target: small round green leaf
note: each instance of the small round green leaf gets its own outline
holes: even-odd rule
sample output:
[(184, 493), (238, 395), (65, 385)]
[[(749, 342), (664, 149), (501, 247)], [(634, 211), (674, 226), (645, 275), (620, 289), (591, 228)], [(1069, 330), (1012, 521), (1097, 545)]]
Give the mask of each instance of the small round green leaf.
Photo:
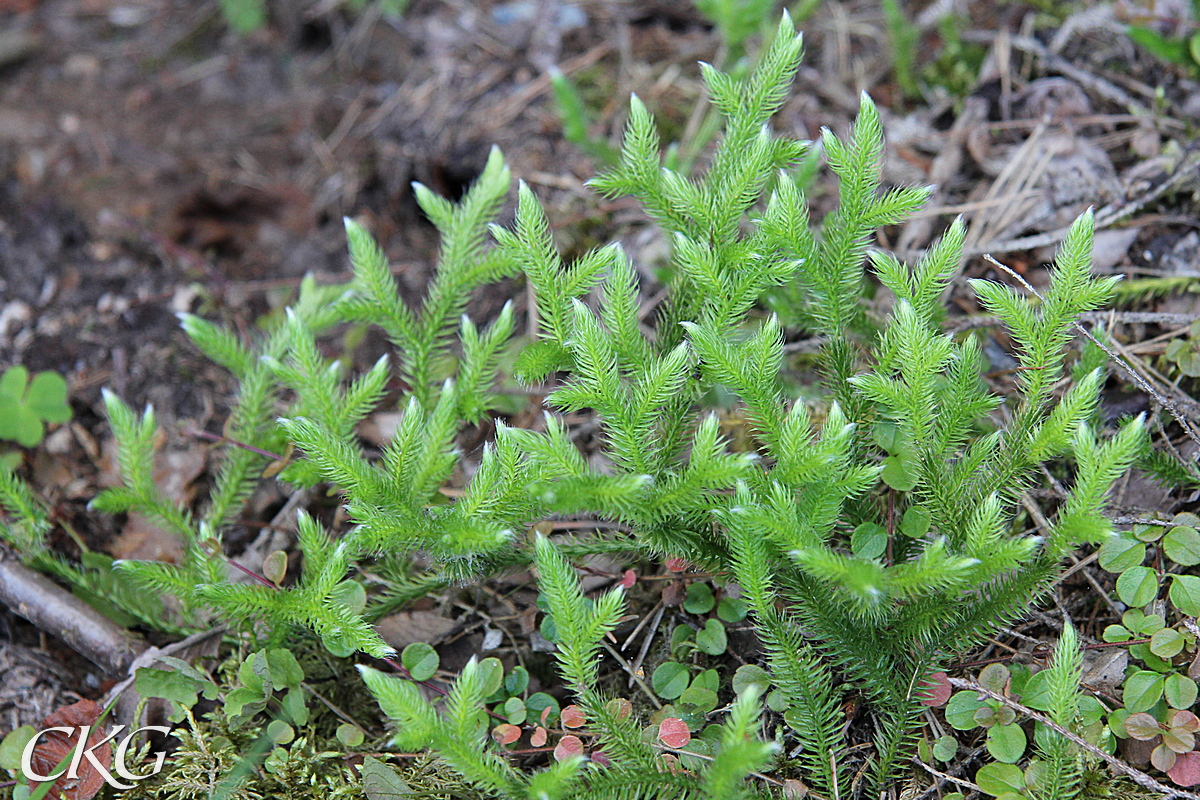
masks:
[(980, 672), (978, 676), (978, 681), (980, 685), (996, 693), (1001, 694), (1007, 689), (1011, 674), (1005, 665), (998, 663), (986, 665)]
[(505, 688), (508, 693), (515, 696), (524, 693), (528, 686), (530, 676), (526, 668), (522, 666), (516, 666), (512, 671), (505, 676), (504, 683)]
[(1133, 607), (1143, 607), (1152, 601), (1158, 592), (1158, 577), (1156, 572), (1148, 567), (1136, 566), (1128, 569), (1121, 573), (1116, 582), (1116, 590), (1119, 598), (1127, 605)]
[(365, 590), (361, 584), (352, 580), (347, 580), (335, 585), (330, 594), (330, 599), (344, 606), (355, 614), (361, 613), (365, 607), (367, 599)]
[(881, 449), (889, 453), (894, 454), (900, 450), (904, 441), (898, 426), (893, 422), (884, 420), (876, 423), (872, 431), (872, 438)]
[(1159, 614), (1146, 614), (1139, 609), (1129, 609), (1122, 616), (1122, 625), (1128, 629), (1143, 637), (1149, 637), (1165, 626), (1165, 618)]
[(757, 685), (760, 691), (765, 691), (769, 686), (771, 682), (769, 673), (765, 669), (753, 664), (744, 664), (737, 669), (732, 679), (732, 687), (735, 694), (740, 694), (751, 685)]
[(707, 583), (695, 582), (688, 585), (686, 597), (683, 603), (683, 607), (688, 613), (700, 615), (709, 613), (715, 606), (715, 598), (711, 588)]
[(653, 673), (651, 684), (656, 694), (661, 698), (671, 700), (679, 697), (686, 689), (690, 682), (690, 676), (687, 666), (678, 662), (668, 661), (659, 665)]
[(344, 658), (349, 656), (356, 652), (357, 648), (349, 642), (346, 636), (342, 633), (323, 633), (321, 636), (322, 643), (329, 652), (336, 657), (340, 658)]
[(974, 717), (974, 721), (978, 726), (989, 729), (1000, 723), (999, 714), (998, 710), (993, 704), (989, 703), (984, 705), (975, 712)]
[(1020, 793), (1024, 788), (1024, 775), (1021, 769), (1011, 764), (1005, 763), (992, 763), (985, 765), (978, 770), (975, 777), (975, 782), (984, 793), (997, 797), (1009, 793)]
[(749, 608), (746, 602), (739, 598), (723, 597), (717, 605), (717, 614), (718, 618), (728, 623), (736, 623), (745, 619), (748, 614)]
[(540, 725), (548, 727), (553, 725), (556, 721), (560, 710), (560, 706), (557, 700), (549, 694), (542, 692), (538, 692), (533, 694), (525, 701), (530, 717)]
[(1162, 697), (1164, 681), (1162, 676), (1157, 673), (1146, 670), (1141, 670), (1131, 675), (1126, 679), (1122, 694), (1125, 709), (1131, 713), (1149, 710)]
[(1140, 741), (1147, 741), (1162, 733), (1162, 727), (1154, 716), (1146, 712), (1137, 712), (1129, 715), (1124, 722), (1125, 731), (1131, 737)]
[(503, 666), (499, 659), (494, 657), (484, 658), (479, 664), (478, 667), (481, 678), (481, 693), (484, 698), (489, 697), (497, 692), (502, 685), (504, 674)]
[(1200, 577), (1188, 575), (1173, 575), (1169, 595), (1171, 601), (1175, 608), (1184, 614), (1193, 617), (1200, 617)]
[(1090, 695), (1083, 695), (1079, 698), (1078, 715), (1079, 723), (1083, 726), (1087, 726), (1100, 722), (1106, 712), (1105, 706), (1096, 698)]
[(718, 672), (714, 669), (708, 669), (702, 671), (693, 678), (690, 685), (693, 687), (706, 689), (715, 693), (719, 692), (720, 688), (720, 677)]
[(1123, 626), (1114, 624), (1106, 626), (1102, 634), (1103, 641), (1109, 643), (1115, 643), (1127, 641), (1133, 638), (1131, 632)]
[(1134, 525), (1131, 532), (1139, 540), (1149, 543), (1157, 541), (1162, 537), (1165, 531), (1164, 527), (1153, 525)]
[(887, 529), (875, 523), (865, 522), (856, 527), (851, 536), (851, 551), (860, 558), (872, 559), (881, 557), (887, 549)]
[(47, 422), (60, 423), (70, 420), (72, 413), (71, 408), (67, 400), (67, 383), (61, 374), (51, 371), (45, 371), (37, 374), (30, 383), (27, 398), (28, 407), (41, 419)]
[(282, 745), (291, 742), (295, 737), (294, 729), (288, 724), (282, 720), (276, 719), (269, 723), (266, 730), (266, 734), (274, 743)]
[(883, 461), (883, 467), (880, 476), (885, 483), (894, 490), (908, 492), (916, 486), (916, 470), (911, 463), (896, 456), (888, 456)]
[(510, 697), (505, 702), (503, 706), (503, 713), (508, 722), (513, 725), (520, 725), (524, 723), (527, 717), (527, 709), (524, 701), (519, 697)]
[(539, 631), (543, 637), (548, 641), (554, 643), (558, 641), (556, 624), (551, 616), (547, 614), (542, 619), (539, 626)]
[(276, 585), (280, 585), (286, 576), (288, 564), (288, 557), (286, 552), (282, 550), (275, 550), (268, 554), (263, 560), (262, 571), (263, 576)]
[(413, 642), (404, 648), (401, 655), (401, 662), (408, 671), (413, 680), (420, 681), (426, 681), (432, 678), (440, 665), (440, 659), (436, 650), (426, 642)]
[(1128, 534), (1122, 533), (1110, 537), (1103, 542), (1098, 553), (1098, 562), (1103, 569), (1114, 574), (1118, 574), (1132, 567), (1141, 565), (1146, 555), (1146, 545)]
[(23, 725), (9, 732), (0, 742), (0, 768), (16, 771), (20, 769), (22, 752), (30, 740), (37, 734), (37, 730), (31, 725)]
[(1049, 711), (1053, 702), (1049, 682), (1049, 674), (1045, 669), (1030, 676), (1026, 682), (1021, 693), (1021, 702), (1031, 708), (1044, 711)]
[(952, 727), (958, 730), (972, 730), (978, 726), (975, 720), (975, 715), (984, 705), (978, 698), (977, 692), (971, 691), (961, 691), (954, 694), (947, 703), (945, 707), (945, 718)]
[(1173, 628), (1162, 628), (1153, 634), (1150, 639), (1149, 648), (1151, 652), (1163, 659), (1169, 659), (1181, 652), (1185, 644), (1185, 639), (1179, 631)]
[(1012, 764), (1020, 759), (1026, 748), (1026, 738), (1023, 730), (1015, 724), (993, 726), (988, 731), (986, 739), (986, 746), (989, 753), (998, 761), (1005, 763)]
[(274, 648), (266, 652), (266, 656), (273, 686), (276, 690), (284, 687), (298, 688), (304, 679), (304, 672), (291, 651), (283, 648)]
[(1195, 681), (1184, 675), (1176, 673), (1172, 673), (1165, 676), (1163, 683), (1163, 695), (1170, 707), (1176, 709), (1190, 709), (1195, 703), (1198, 696), (1198, 688)]
[(942, 762), (950, 762), (957, 753), (958, 747), (958, 742), (953, 736), (947, 735), (943, 735), (934, 741), (932, 749), (932, 754), (934, 758)]
[(727, 637), (724, 625), (721, 621), (711, 618), (706, 620), (704, 628), (696, 633), (696, 643), (698, 648), (709, 655), (717, 656), (723, 654), (727, 647)]
[(1195, 528), (1188, 526), (1174, 526), (1164, 537), (1162, 541), (1163, 550), (1169, 559), (1182, 566), (1192, 566), (1200, 564), (1200, 533)]
[(912, 506), (904, 512), (900, 526), (900, 531), (906, 536), (913, 538), (919, 538), (925, 535), (931, 527), (932, 515), (928, 508), (921, 506)]
[(339, 725), (336, 731), (336, 736), (339, 742), (348, 747), (356, 747), (362, 744), (365, 739), (363, 731), (356, 726), (348, 723), (344, 723)]
[(716, 709), (718, 704), (718, 697), (717, 693), (705, 688), (692, 685), (682, 693), (676, 703), (681, 707), (689, 705), (693, 706), (702, 713), (706, 714)]

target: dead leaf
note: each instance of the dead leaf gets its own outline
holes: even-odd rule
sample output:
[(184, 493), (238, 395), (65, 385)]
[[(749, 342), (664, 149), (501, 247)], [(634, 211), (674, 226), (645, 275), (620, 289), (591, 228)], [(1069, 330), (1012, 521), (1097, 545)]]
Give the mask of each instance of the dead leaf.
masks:
[(428, 611), (399, 612), (378, 621), (375, 627), (380, 636), (390, 645), (399, 651), (408, 645), (417, 642), (437, 643), (445, 638), (458, 627), (458, 623), (437, 613)]
[(160, 451), (156, 455), (153, 480), (160, 492), (171, 501), (190, 505), (196, 493), (195, 481), (205, 470), (207, 463), (206, 453), (203, 448), (198, 447), (185, 450)]
[[(109, 545), (109, 553), (119, 559), (160, 561), (166, 563), (178, 563), (182, 557), (184, 545), (179, 536), (163, 528), (149, 518), (138, 514), (130, 514), (122, 531)], [(207, 467), (207, 456), (202, 447), (197, 449), (160, 451), (156, 453), (153, 480), (160, 493), (171, 502), (187, 506), (191, 504), (196, 492), (195, 482)], [(106, 454), (110, 449), (110, 439), (104, 443)], [(107, 485), (113, 485), (106, 476), (103, 482)]]
[(183, 541), (178, 535), (165, 530), (148, 518), (140, 514), (130, 513), (122, 532), (109, 543), (108, 550), (113, 557), (119, 559), (157, 561), (167, 563), (180, 563), (184, 549)]
[(357, 431), (360, 437), (369, 443), (377, 447), (384, 447), (394, 439), (404, 413), (399, 412), (378, 412), (368, 416), (358, 426)]
[(1180, 786), (1192, 786), (1200, 782), (1200, 753), (1194, 751), (1178, 755), (1172, 769), (1168, 771), (1168, 775), (1174, 783)]
[(1085, 651), (1083, 657), (1084, 672), (1080, 682), (1094, 690), (1111, 693), (1124, 679), (1129, 659), (1129, 653), (1127, 649), (1116, 647), (1095, 651)]
[[(51, 731), (41, 736), (31, 755), (30, 766), (37, 775), (49, 775), (78, 745), (78, 729), (70, 735), (57, 731)], [(105, 784), (105, 779), (85, 757), (80, 760), (75, 778), (64, 775), (56, 781), (47, 796), (64, 798), (68, 800), (91, 800)], [(104, 709), (93, 701), (85, 699), (57, 710), (42, 721), (41, 728), (78, 728), (84, 726), (93, 726)], [(92, 751), (105, 769), (112, 765), (112, 745), (102, 745)], [(91, 731), (86, 744), (89, 748), (99, 744), (108, 734), (103, 725)], [(36, 791), (40, 783), (31, 780), (31, 789)]]

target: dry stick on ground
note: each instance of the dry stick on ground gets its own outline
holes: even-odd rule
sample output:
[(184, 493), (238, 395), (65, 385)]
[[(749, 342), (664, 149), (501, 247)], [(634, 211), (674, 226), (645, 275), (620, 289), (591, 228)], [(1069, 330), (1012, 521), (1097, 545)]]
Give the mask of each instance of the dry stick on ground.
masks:
[[(1190, 439), (1200, 447), (1200, 437), (1187, 419), (1177, 407), (1174, 402), (1161, 394), (1145, 379), (1123, 359), (1081, 324), (1077, 322), (1074, 326), (1094, 344), (1106, 353), (1111, 360), (1118, 365), (1133, 382), (1163, 406), (1180, 424)], [(985, 259), (1014, 278), (1027, 290), (1044, 302), (1046, 298), (1018, 273), (987, 254)], [(1200, 477), (1194, 465), (1184, 462), (1190, 471)]]
[[(945, 773), (940, 773), (932, 769), (923, 763), (918, 761), (916, 763), (943, 779), (958, 783), (960, 781), (954, 777), (956, 773), (960, 773), (984, 751), (985, 747), (981, 746), (974, 749), (955, 764)], [(939, 781), (932, 785), (912, 800), (923, 800), (938, 791), (941, 785)], [(978, 787), (971, 784), (974, 789), (982, 794)]]
[(1164, 391), (1168, 394), (1195, 418), (1200, 419), (1200, 403), (1178, 388), (1177, 382), (1172, 382), (1142, 359), (1118, 342), (1114, 340), (1112, 344), (1113, 349), (1127, 361), (1130, 367), (1152, 385), (1156, 382), (1165, 387)]
[(84, 602), (43, 576), (27, 568), (6, 547), (0, 546), (0, 602), (44, 631), (51, 633), (110, 674), (124, 674), (136, 657), (148, 648), (149, 644), (139, 636), (116, 624)]
[(617, 652), (612, 646), (605, 642), (601, 642), (603, 647), (621, 666), (657, 709), (662, 709), (663, 706), (649, 685), (647, 685), (644, 679), (638, 675), (632, 665)]
[(1200, 795), (1167, 786), (1159, 782), (1146, 773), (1136, 769), (1088, 742), (1073, 732), (1057, 724), (1047, 717), (999, 693), (993, 691), (972, 680), (957, 678), (949, 678), (950, 684), (957, 688), (972, 690), (999, 702), (1019, 713), (1044, 725), (1088, 752), (1102, 759), (1117, 771), (1125, 775), (1143, 787), (1162, 794), (1166, 798), (1181, 797), (1190, 800), (1200, 800)]
[[(1192, 147), (1183, 157), (1173, 172), (1163, 181), (1137, 197), (1124, 202), (1116, 202), (1096, 209), (1095, 222), (1097, 230), (1106, 228), (1175, 189), (1183, 189), (1189, 180), (1194, 181), (1200, 171), (1200, 148)], [(1011, 252), (1029, 250), (1061, 243), (1070, 226), (1050, 232), (988, 243), (986, 248), (996, 252)], [(973, 250), (969, 247), (964, 249), (964, 256), (981, 254), (982, 250)]]
[(912, 762), (916, 764), (938, 778), (943, 782), (949, 782), (982, 794), (986, 794), (978, 785), (964, 779), (958, 778), (946, 773), (941, 772), (917, 758), (913, 758)]
[[(974, 126), (987, 118), (987, 103), (980, 98), (967, 98), (963, 111), (955, 121), (930, 169), (929, 182), (935, 187), (933, 196), (929, 200), (930, 205), (942, 204), (946, 196), (946, 186), (959, 171), (962, 164), (967, 135)], [(904, 227), (897, 242), (897, 250), (907, 260), (909, 251), (919, 244), (923, 245), (929, 242), (934, 221), (933, 216), (915, 216)]]
[(665, 611), (665, 606), (660, 605), (644, 638), (643, 643), (633, 664), (633, 668), (628, 686), (632, 686), (635, 675), (641, 670), (662, 617)]
[[(1102, 323), (1113, 322), (1125, 324), (1156, 324), (1166, 326), (1176, 325), (1185, 326), (1182, 330), (1171, 332), (1175, 335), (1184, 332), (1188, 326), (1197, 321), (1197, 315), (1191, 314), (1160, 312), (1111, 311), (1085, 312), (1079, 317), (1082, 322)], [(1000, 318), (990, 315), (970, 315), (957, 318), (947, 326), (955, 332), (974, 328), (1002, 326), (1003, 322)]]

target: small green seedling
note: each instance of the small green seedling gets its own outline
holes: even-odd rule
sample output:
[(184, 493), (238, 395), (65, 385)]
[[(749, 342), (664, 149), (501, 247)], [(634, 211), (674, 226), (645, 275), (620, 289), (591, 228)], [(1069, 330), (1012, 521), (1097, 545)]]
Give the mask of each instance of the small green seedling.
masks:
[(0, 378), (0, 438), (14, 441), (23, 447), (35, 447), (41, 442), (45, 432), (44, 423), (63, 423), (71, 420), (72, 412), (67, 400), (67, 383), (60, 374), (49, 371), (39, 372), (30, 382), (28, 370), (19, 364), (6, 370)]

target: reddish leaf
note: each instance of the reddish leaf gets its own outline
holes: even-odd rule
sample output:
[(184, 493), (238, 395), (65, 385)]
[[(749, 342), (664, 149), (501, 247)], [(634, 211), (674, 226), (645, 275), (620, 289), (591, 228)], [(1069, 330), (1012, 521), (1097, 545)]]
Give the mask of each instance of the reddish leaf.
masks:
[(607, 710), (618, 720), (625, 719), (631, 716), (633, 710), (632, 703), (626, 698), (619, 697), (609, 700), (606, 705)]
[(678, 758), (672, 754), (668, 753), (664, 753), (660, 755), (660, 761), (667, 771), (676, 774), (682, 774), (686, 771), (680, 763)]
[[(69, 735), (55, 730), (41, 736), (31, 755), (30, 764), (36, 774), (48, 776), (64, 758), (69, 756), (78, 744), (78, 730)], [(62, 796), (66, 800), (89, 800), (96, 795), (105, 784), (105, 777), (85, 758), (81, 758), (75, 779), (63, 775), (56, 781), (47, 796), (56, 797)], [(57, 727), (77, 728), (94, 725), (104, 709), (98, 704), (85, 699), (71, 705), (60, 708), (44, 719), (41, 724), (42, 730)], [(92, 751), (106, 770), (111, 766), (112, 754), (111, 745), (102, 745)], [(91, 730), (85, 747), (94, 747), (106, 737), (104, 726)], [(31, 790), (36, 790), (40, 784), (35, 781), (30, 781)]]
[(626, 589), (632, 588), (635, 584), (637, 580), (637, 574), (631, 569), (627, 569), (624, 573), (623, 577), (619, 585)]
[(547, 725), (547, 720), (549, 716), (554, 710), (552, 706), (548, 706), (543, 709), (540, 715), (540, 723), (543, 727)]
[(1177, 710), (1172, 713), (1168, 719), (1170, 727), (1175, 728), (1179, 728), (1186, 732), (1193, 733), (1200, 731), (1200, 719), (1192, 712), (1185, 710)]
[(953, 690), (946, 672), (940, 671), (931, 674), (917, 686), (917, 694), (922, 704), (928, 707), (936, 707), (941, 706), (949, 700)]
[(537, 726), (531, 736), (531, 746), (537, 748), (543, 747), (546, 743), (548, 739), (548, 734), (547, 729), (541, 726)]
[(521, 735), (521, 730), (518, 726), (507, 723), (501, 723), (494, 728), (492, 732), (492, 738), (498, 743), (502, 745), (507, 745), (511, 744), (519, 739)]
[(1194, 752), (1177, 755), (1174, 766), (1167, 773), (1171, 780), (1179, 786), (1193, 786), (1200, 782), (1200, 753)]
[(1151, 714), (1144, 712), (1137, 712), (1129, 716), (1125, 721), (1126, 732), (1135, 739), (1143, 741), (1148, 741), (1161, 733), (1162, 728), (1158, 721)]
[(574, 729), (583, 727), (587, 721), (586, 713), (576, 705), (572, 704), (562, 709), (560, 716), (560, 720), (564, 728)]
[(611, 766), (611, 761), (603, 751), (595, 751), (590, 758), (591, 762), (601, 767), (606, 767)]
[(583, 755), (584, 750), (582, 741), (577, 736), (571, 735), (565, 735), (560, 739), (553, 752), (554, 756), (557, 761), (562, 761), (574, 756), (579, 756)]
[(690, 563), (684, 559), (679, 557), (673, 557), (666, 559), (664, 565), (668, 571), (682, 573), (691, 567)]
[(691, 736), (689, 728), (683, 720), (675, 717), (667, 717), (660, 723), (658, 736), (661, 741), (669, 747), (677, 749), (685, 747), (690, 742)]

